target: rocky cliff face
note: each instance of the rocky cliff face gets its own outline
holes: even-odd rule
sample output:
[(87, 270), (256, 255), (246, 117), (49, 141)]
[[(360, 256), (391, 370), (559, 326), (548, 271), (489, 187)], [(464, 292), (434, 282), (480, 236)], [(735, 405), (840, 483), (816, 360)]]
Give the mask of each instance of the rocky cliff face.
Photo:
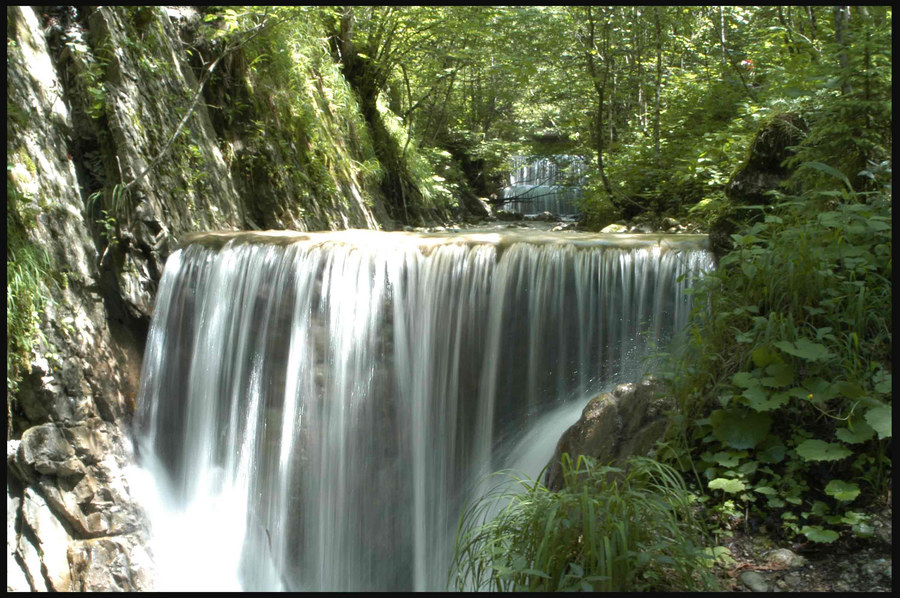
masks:
[[(7, 590), (146, 590), (152, 587), (152, 556), (145, 550), (146, 522), (125, 474), (133, 459), (129, 438), (143, 349), (156, 290), (165, 261), (185, 232), (258, 228), (316, 229), (389, 226), (376, 194), (354, 173), (341, 171), (334, 175), (335, 194), (302, 209), (291, 201), (316, 195), (303, 185), (303, 176), (282, 180), (255, 181), (253, 171), (229, 155), (242, 140), (233, 131), (214, 127), (203, 98), (196, 102), (200, 65), (191, 65), (188, 50), (195, 13), (157, 8), (43, 8), (8, 7), (7, 109), (8, 195), (7, 234), (36, 255), (45, 255), (47, 271), (37, 270), (30, 292), (41, 309), (25, 316), (36, 322), (11, 385), (8, 371), (7, 494)], [(268, 156), (277, 163), (294, 164), (296, 148), (271, 147)], [(261, 211), (258, 194), (273, 193), (276, 186), (279, 199)], [(174, 135), (186, 113), (182, 134)], [(14, 259), (8, 240), (8, 261)]]

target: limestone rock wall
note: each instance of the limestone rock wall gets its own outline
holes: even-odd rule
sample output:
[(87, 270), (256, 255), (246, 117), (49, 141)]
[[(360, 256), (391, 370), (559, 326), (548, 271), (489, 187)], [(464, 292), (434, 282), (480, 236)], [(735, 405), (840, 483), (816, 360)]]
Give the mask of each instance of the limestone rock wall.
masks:
[[(46, 256), (53, 274), (36, 281), (42, 302), (27, 366), (7, 393), (7, 590), (152, 590), (152, 556), (145, 548), (148, 526), (126, 475), (133, 461), (129, 427), (135, 407), (143, 350), (158, 282), (166, 260), (186, 232), (266, 227), (303, 229), (388, 226), (377, 199), (351, 171), (334, 185), (345, 196), (306, 210), (293, 210), (289, 198), (270, 214), (254, 208), (253, 180), (240, 178), (222, 149), (230, 147), (214, 128), (202, 97), (169, 148), (167, 144), (197, 95), (198, 77), (188, 52), (190, 10), (154, 8), (7, 7), (7, 132), (8, 192), (17, 196), (8, 206), (6, 229)], [(288, 198), (301, 196), (305, 190), (283, 184), (279, 190)], [(249, 214), (268, 214), (263, 222)], [(278, 158), (289, 163), (289, 153)]]

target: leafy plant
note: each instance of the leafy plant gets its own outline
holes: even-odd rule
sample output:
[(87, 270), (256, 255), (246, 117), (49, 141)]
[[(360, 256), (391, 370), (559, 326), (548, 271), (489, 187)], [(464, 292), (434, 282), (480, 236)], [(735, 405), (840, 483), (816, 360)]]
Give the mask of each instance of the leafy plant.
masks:
[(685, 344), (674, 354), (664, 378), (681, 403), (671, 440), (680, 439), (680, 448), (669, 448), (665, 454), (684, 469), (692, 468), (714, 506), (728, 501), (790, 535), (801, 533), (814, 542), (833, 542), (843, 530), (867, 534), (865, 518), (854, 509), (881, 493), (889, 479), (891, 424), (891, 245), (890, 204), (883, 192), (854, 193), (846, 176), (825, 164), (813, 163), (805, 166), (830, 175), (842, 187), (780, 198), (776, 206), (762, 209), (764, 218), (733, 237), (735, 249), (721, 259), (719, 269), (702, 280), (696, 288), (696, 320), (686, 333)]
[[(632, 458), (625, 470), (601, 465), (583, 455), (573, 462), (567, 454), (562, 457), (565, 488), (553, 493), (539, 482), (515, 477), (506, 471), (495, 474), (504, 480), (491, 492), (469, 506), (463, 514), (457, 536), (451, 581), (458, 590), (485, 589), (499, 591), (526, 590), (550, 591), (563, 590), (599, 591), (712, 589), (715, 583), (708, 570), (710, 555), (703, 547), (706, 533), (692, 514), (692, 498), (679, 474), (670, 467), (646, 458)], [(508, 480), (515, 482), (511, 490)]]

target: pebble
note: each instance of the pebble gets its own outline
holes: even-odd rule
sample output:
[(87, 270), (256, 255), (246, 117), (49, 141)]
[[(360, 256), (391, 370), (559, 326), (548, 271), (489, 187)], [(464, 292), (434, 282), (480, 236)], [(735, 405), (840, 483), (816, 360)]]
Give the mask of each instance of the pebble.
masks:
[(740, 574), (740, 579), (743, 584), (753, 592), (768, 592), (769, 588), (763, 575), (755, 571), (745, 571)]

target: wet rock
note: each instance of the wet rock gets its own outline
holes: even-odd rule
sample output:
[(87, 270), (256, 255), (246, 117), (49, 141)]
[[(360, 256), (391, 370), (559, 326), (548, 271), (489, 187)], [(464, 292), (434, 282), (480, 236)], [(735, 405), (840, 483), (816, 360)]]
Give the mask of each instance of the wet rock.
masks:
[(536, 214), (530, 214), (524, 215), (524, 220), (529, 221), (555, 222), (560, 220), (558, 216), (548, 211), (546, 211)]
[(497, 220), (504, 221), (518, 221), (524, 219), (524, 215), (520, 213), (515, 212), (511, 212), (503, 209), (498, 209), (495, 213)]
[(558, 443), (553, 457), (545, 475), (545, 483), (552, 491), (561, 488), (563, 484), (560, 459), (564, 452), (571, 456), (586, 455), (594, 458), (603, 463), (610, 463), (621, 466), (630, 456), (647, 455), (665, 431), (667, 423), (664, 413), (670, 406), (670, 399), (664, 398), (662, 384), (655, 378), (649, 377), (636, 384), (621, 384), (609, 393), (604, 393), (592, 399), (583, 410), (581, 418), (563, 434)]
[(623, 233), (628, 232), (628, 227), (622, 224), (613, 223), (608, 225), (602, 229), (601, 229), (600, 233)]
[(769, 592), (769, 586), (764, 576), (758, 572), (754, 571), (745, 571), (740, 574), (740, 581), (749, 589), (754, 592)]

